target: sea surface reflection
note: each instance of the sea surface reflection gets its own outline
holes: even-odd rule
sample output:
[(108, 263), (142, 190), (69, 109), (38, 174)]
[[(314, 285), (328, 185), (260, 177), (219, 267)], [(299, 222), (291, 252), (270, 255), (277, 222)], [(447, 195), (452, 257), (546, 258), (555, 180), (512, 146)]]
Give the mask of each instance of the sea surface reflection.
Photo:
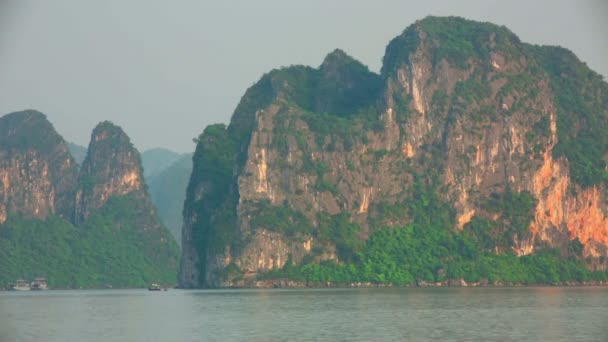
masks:
[(149, 292), (145, 290), (86, 290), (31, 292), (0, 292), (0, 341), (245, 341), (438, 341), (608, 341), (608, 288), (591, 287), (571, 288), (548, 287), (522, 288), (326, 289), (254, 290), (170, 290), (166, 292)]

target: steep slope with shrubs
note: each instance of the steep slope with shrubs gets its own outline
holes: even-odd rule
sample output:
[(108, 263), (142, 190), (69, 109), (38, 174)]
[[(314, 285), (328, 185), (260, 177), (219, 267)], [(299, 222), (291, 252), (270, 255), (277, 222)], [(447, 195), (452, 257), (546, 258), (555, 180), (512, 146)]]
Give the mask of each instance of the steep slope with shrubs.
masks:
[(533, 46), (522, 42), (505, 27), (455, 18), (428, 17), (415, 23), (388, 44), (380, 74), (376, 74), (338, 49), (327, 56), (319, 68), (296, 66), (270, 71), (245, 93), (228, 126), (210, 126), (199, 136), (184, 212), (183, 253), (180, 275), (181, 286), (260, 286), (262, 280), (285, 278), (314, 282), (386, 282), (402, 284), (456, 280), (501, 282), (548, 283), (606, 279), (608, 233), (606, 185), (608, 85), (569, 51), (556, 47)]
[(32, 279), (38, 276), (45, 276), (52, 287), (145, 286), (148, 282), (175, 283), (179, 251), (173, 238), (160, 221), (144, 184), (139, 154), (122, 129), (108, 122), (100, 123), (93, 132), (87, 155), (80, 170), (70, 154), (66, 143), (42, 113), (32, 111), (25, 111), (6, 115), (0, 118), (0, 273), (0, 284), (3, 286), (19, 278)]

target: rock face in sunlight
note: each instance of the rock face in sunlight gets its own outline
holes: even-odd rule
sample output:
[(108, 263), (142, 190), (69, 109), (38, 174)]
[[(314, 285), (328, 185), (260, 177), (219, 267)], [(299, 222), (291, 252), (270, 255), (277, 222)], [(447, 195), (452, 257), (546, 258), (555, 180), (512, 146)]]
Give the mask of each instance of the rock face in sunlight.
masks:
[(33, 111), (25, 111), (6, 115), (0, 118), (0, 230), (1, 268), (4, 272), (0, 277), (2, 283), (23, 277), (30, 278), (44, 274), (52, 285), (61, 287), (116, 286), (142, 286), (149, 282), (174, 283), (177, 269), (178, 249), (174, 239), (160, 221), (144, 184), (140, 156), (122, 129), (109, 122), (100, 123), (93, 131), (87, 154), (80, 169), (74, 161), (63, 138), (58, 134), (43, 114)]
[(49, 215), (55, 214), (68, 219), (72, 217), (74, 208), (73, 199), (76, 188), (77, 167), (69, 152), (65, 140), (55, 132), (53, 127), (43, 114), (32, 110), (5, 115), (0, 118), (0, 224), (4, 223), (10, 215), (22, 215), (26, 217), (44, 219)]
[[(352, 239), (364, 242), (376, 229), (410, 224), (416, 185), (426, 186), (451, 207), (452, 229), (459, 234), (480, 234), (475, 228), (480, 221), (489, 222), (486, 237), (494, 254), (511, 253), (522, 256), (553, 247), (566, 256), (574, 245), (583, 245), (579, 256), (591, 270), (606, 270), (608, 251), (606, 167), (608, 139), (603, 132), (608, 128), (608, 85), (566, 49), (525, 45), (507, 28), (455, 18), (429, 18), (416, 22), (388, 44), (380, 74), (375, 74), (340, 50), (330, 53), (318, 69), (298, 65), (269, 72), (244, 94), (227, 127), (220, 125), (208, 127), (199, 138), (184, 211), (183, 254), (179, 283), (185, 287), (212, 286), (245, 286), (265, 272), (303, 263), (346, 262), (355, 255)], [(336, 231), (340, 226), (355, 227), (350, 237)]]
[(123, 195), (134, 192), (141, 192), (143, 187), (141, 160), (139, 153), (131, 144), (126, 134), (118, 127), (109, 122), (103, 122), (96, 126), (93, 131), (87, 155), (82, 165), (79, 177), (80, 188), (76, 194), (76, 220), (86, 220), (92, 211), (103, 206), (111, 196)]

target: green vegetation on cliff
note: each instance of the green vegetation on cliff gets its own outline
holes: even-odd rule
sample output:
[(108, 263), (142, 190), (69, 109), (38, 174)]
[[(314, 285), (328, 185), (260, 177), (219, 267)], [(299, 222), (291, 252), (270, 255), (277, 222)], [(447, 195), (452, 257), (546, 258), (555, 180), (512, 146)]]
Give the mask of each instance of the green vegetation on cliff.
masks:
[[(605, 245), (572, 239), (565, 220), (541, 227), (542, 234), (532, 234), (529, 229), (538, 205), (550, 201), (557, 174), (569, 167), (568, 199), (578, 200), (576, 193), (581, 187), (606, 186), (608, 146), (608, 85), (566, 49), (527, 45), (505, 27), (458, 18), (428, 17), (413, 24), (388, 44), (379, 76), (338, 49), (327, 56), (319, 68), (296, 66), (270, 71), (245, 93), (228, 127), (211, 125), (199, 138), (185, 215), (192, 220), (193, 249), (198, 255), (200, 280), (193, 275), (189, 286), (219, 286), (214, 274), (257, 274), (262, 278), (286, 278), (316, 282), (371, 282), (407, 284), (463, 279), (470, 282), (549, 283), (608, 279), (608, 273), (588, 270), (606, 268), (606, 259), (587, 256), (605, 253)], [(274, 231), (290, 247), (256, 246), (259, 267), (245, 259), (247, 270), (239, 270), (239, 248), (253, 242), (250, 238), (260, 228)], [(218, 256), (230, 246), (231, 262), (226, 271), (205, 272), (208, 263), (221, 268)], [(285, 267), (262, 275), (259, 271), (284, 259), (285, 248), (294, 252)], [(551, 151), (561, 171), (540, 169), (546, 151)], [(307, 255), (291, 245), (313, 240)], [(557, 142), (552, 138), (554, 113), (557, 119)], [(550, 216), (565, 208), (547, 208), (546, 217)], [(337, 256), (340, 262), (319, 261)]]
[(200, 273), (205, 275), (206, 267), (206, 260), (208, 252), (219, 253), (227, 246), (231, 246), (234, 250), (238, 248), (239, 241), (236, 229), (236, 206), (238, 202), (238, 198), (233, 187), (234, 175), (233, 168), (236, 162), (237, 143), (229, 135), (225, 125), (221, 124), (207, 126), (198, 139), (197, 147), (193, 157), (193, 173), (188, 187), (184, 213), (195, 212), (198, 218), (192, 228), (192, 239), (198, 248), (197, 252), (200, 261), (198, 265)]
[(475, 216), (472, 221), (466, 225), (464, 233), (469, 235), (469, 236), (479, 248), (489, 251), (494, 248), (505, 250), (514, 244), (515, 240), (519, 241), (529, 238), (529, 225), (533, 218), (533, 212), (536, 205), (536, 201), (530, 193), (526, 192), (517, 193), (507, 189), (504, 194), (493, 193), (489, 199), (482, 205), (483, 209), (494, 215), (496, 219), (492, 219), (485, 217)]
[(387, 75), (394, 73), (401, 64), (410, 62), (410, 54), (414, 53), (421, 42), (420, 34), (425, 35), (425, 42), (431, 45), (432, 61), (435, 66), (441, 61), (445, 60), (452, 65), (462, 69), (468, 68), (470, 61), (488, 58), (492, 50), (503, 52), (507, 58), (516, 53), (516, 47), (520, 42), (517, 36), (504, 26), (499, 26), (491, 23), (477, 22), (458, 17), (437, 17), (429, 16), (406, 28), (402, 34), (392, 40), (387, 47), (383, 61), (382, 74)]
[[(69, 222), (56, 216), (47, 217), (46, 221), (16, 217), (9, 218), (0, 228), (0, 285), (4, 286), (18, 278), (31, 279), (38, 276), (46, 277), (50, 287), (72, 288), (113, 286), (118, 287), (143, 287), (152, 282), (167, 284), (175, 284), (178, 249), (173, 239), (164, 231), (149, 232), (144, 229), (139, 221), (145, 218), (145, 206), (141, 206), (141, 200), (128, 195), (111, 198), (104, 207), (94, 213), (83, 227), (76, 227)], [(159, 244), (166, 247), (158, 248)]]
[(51, 123), (47, 120), (45, 115), (35, 110), (28, 110), (12, 113), (2, 116), (2, 124), (0, 124), (0, 148), (14, 152), (25, 151), (29, 149), (37, 150), (43, 153), (49, 153), (57, 146), (64, 143), (62, 138), (54, 129)]
[[(365, 66), (351, 57), (341, 50), (335, 50), (326, 57), (319, 69), (298, 65), (271, 71), (267, 74), (253, 87), (247, 92), (246, 99), (253, 95), (259, 96), (263, 99), (268, 99), (268, 95), (274, 96), (281, 95), (307, 111), (323, 114), (332, 114), (344, 117), (354, 115), (371, 106), (375, 106), (383, 86), (380, 76), (372, 72)], [(256, 93), (265, 92), (265, 97), (260, 94), (253, 94), (254, 88)]]
[(5, 115), (0, 120), (0, 200), (0, 287), (18, 278), (32, 279), (38, 276), (46, 277), (51, 287), (100, 287), (105, 286), (122, 287), (145, 286), (148, 282), (175, 283), (179, 253), (175, 240), (160, 222), (144, 185), (139, 154), (121, 128), (109, 122), (103, 122), (94, 129), (86, 156), (80, 169), (68, 151), (67, 144), (43, 114), (33, 111), (26, 111)]
[(608, 128), (608, 85), (600, 75), (591, 70), (570, 51), (560, 47), (530, 46), (529, 50), (538, 60), (548, 75), (557, 106), (557, 113), (558, 143), (553, 151), (554, 157), (566, 156), (569, 161), (570, 171), (575, 182), (585, 187), (596, 185), (608, 181), (604, 156), (608, 153), (608, 137), (605, 133)]
[[(346, 283), (362, 282), (389, 283), (396, 285), (411, 285), (422, 281), (432, 283), (460, 279), (470, 282), (537, 284), (558, 283), (568, 281), (608, 280), (608, 272), (590, 272), (581, 259), (580, 251), (565, 258), (558, 251), (547, 248), (535, 254), (519, 257), (509, 251), (497, 254), (490, 249), (496, 246), (506, 246), (503, 239), (510, 239), (515, 234), (524, 234), (529, 222), (533, 199), (529, 194), (508, 192), (505, 199), (495, 199), (490, 205), (507, 220), (506, 230), (502, 231), (495, 221), (487, 221), (491, 227), (480, 227), (479, 221), (473, 220), (461, 234), (453, 230), (453, 210), (436, 196), (435, 191), (416, 181), (413, 200), (404, 206), (414, 220), (410, 225), (399, 227), (387, 227), (376, 230), (364, 243), (360, 243), (355, 254), (345, 262), (338, 264), (331, 261), (319, 263), (306, 263), (299, 265), (286, 264), (285, 268), (260, 275), (262, 279), (286, 278), (317, 283), (325, 282)], [(338, 237), (337, 246), (353, 240), (348, 236)]]
[(491, 23), (476, 22), (457, 17), (449, 17), (445, 18), (435, 17), (427, 17), (419, 22), (420, 30), (424, 32), (428, 35), (428, 41), (435, 45), (433, 49), (433, 60), (435, 64), (444, 59), (448, 61), (451, 65), (455, 65), (461, 68), (467, 68), (469, 59), (478, 60), (488, 59), (492, 49), (501, 51), (510, 54), (514, 48), (515, 44), (520, 44), (519, 39), (510, 30), (503, 26), (499, 26)]
[(256, 203), (253, 212), (253, 216), (250, 223), (251, 229), (265, 228), (271, 230), (280, 232), (288, 236), (294, 236), (298, 233), (303, 234), (308, 234), (312, 233), (312, 226), (309, 220), (300, 212), (293, 210), (290, 206), (286, 204), (279, 206), (274, 206), (267, 200)]

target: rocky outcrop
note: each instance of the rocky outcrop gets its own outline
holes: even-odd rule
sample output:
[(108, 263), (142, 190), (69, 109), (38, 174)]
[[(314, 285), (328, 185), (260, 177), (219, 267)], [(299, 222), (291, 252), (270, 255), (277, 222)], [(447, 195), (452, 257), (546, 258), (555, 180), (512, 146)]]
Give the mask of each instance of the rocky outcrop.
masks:
[(77, 222), (86, 220), (93, 211), (103, 206), (111, 196), (118, 196), (141, 191), (143, 186), (141, 160), (139, 153), (132, 145), (127, 135), (118, 126), (106, 121), (97, 125), (93, 131), (87, 154), (80, 171), (79, 180), (79, 188), (76, 194), (76, 209), (75, 218)]
[[(99, 286), (103, 284), (113, 284), (117, 286), (140, 286), (150, 281), (172, 283), (176, 276), (178, 260), (178, 248), (172, 236), (161, 223), (144, 184), (140, 156), (123, 130), (109, 122), (100, 123), (93, 132), (87, 155), (80, 170), (74, 161), (63, 138), (56, 132), (43, 114), (35, 111), (25, 111), (6, 115), (0, 118), (0, 228), (9, 231), (22, 230), (19, 234), (5, 234), (0, 240), (9, 250), (7, 255), (15, 260), (4, 259), (5, 267), (10, 268), (10, 276), (20, 276), (21, 272), (41, 272), (62, 286)], [(41, 238), (31, 226), (48, 228)], [(48, 239), (54, 243), (40, 244), (37, 238)], [(78, 256), (81, 260), (70, 260), (69, 255)], [(29, 251), (33, 246), (39, 246), (40, 251)], [(77, 275), (69, 274), (69, 270), (76, 270)], [(64, 261), (58, 266), (55, 259)], [(11, 241), (17, 235), (19, 240)]]
[(69, 152), (65, 141), (56, 132), (43, 113), (31, 110), (6, 115), (0, 118), (0, 224), (6, 221), (9, 215), (21, 215), (34, 218), (44, 219), (49, 215), (58, 215), (67, 219), (71, 219), (73, 212), (73, 201), (77, 172), (77, 167)]
[[(605, 163), (608, 147), (602, 140), (586, 151), (580, 140), (606, 125), (608, 85), (567, 51), (526, 45), (506, 28), (454, 18), (428, 18), (417, 22), (388, 44), (380, 76), (372, 73), (338, 49), (327, 57), (320, 68), (294, 67), (272, 71), (246, 92), (222, 138), (234, 146), (226, 156), (225, 198), (209, 196), (207, 191), (215, 185), (208, 166), (193, 169), (184, 218), (182, 286), (230, 286), (271, 270), (313, 259), (342, 261), (336, 241), (326, 237), (328, 229), (322, 222), (347, 217), (346, 222), (360, 226), (356, 236), (363, 241), (376, 228), (406, 224), (411, 220), (408, 204), (414, 195), (413, 184), (423, 184), (434, 189), (441, 200), (451, 205), (455, 213), (453, 230), (462, 231), (476, 218), (488, 218), (508, 237), (508, 246), (496, 245), (495, 252), (510, 250), (521, 256), (547, 246), (560, 249), (565, 256), (575, 239), (583, 245), (582, 255), (592, 269), (605, 269), (607, 250)], [(532, 197), (531, 218), (519, 213), (509, 213), (504, 204), (510, 196)], [(203, 220), (210, 205), (221, 206), (225, 212), (224, 219)], [(202, 133), (197, 150), (215, 154), (218, 150), (204, 144), (210, 135)], [(585, 116), (577, 115), (569, 103), (584, 104)], [(553, 56), (565, 56), (563, 64), (551, 64), (560, 58), (546, 59), (549, 50)], [(211, 238), (230, 231), (231, 242)], [(587, 82), (571, 90), (568, 83)], [(333, 220), (329, 227), (340, 224)]]

